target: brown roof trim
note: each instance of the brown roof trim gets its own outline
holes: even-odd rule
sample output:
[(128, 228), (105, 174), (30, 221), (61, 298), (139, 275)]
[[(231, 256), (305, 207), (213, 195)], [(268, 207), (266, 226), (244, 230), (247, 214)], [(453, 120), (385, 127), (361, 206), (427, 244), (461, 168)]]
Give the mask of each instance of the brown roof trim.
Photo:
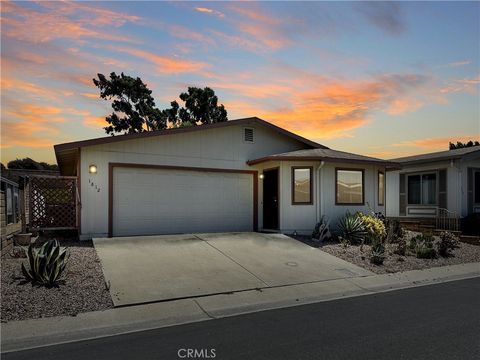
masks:
[(225, 122), (188, 127), (146, 132), (113, 136), (104, 137), (86, 140), (72, 142), (54, 145), (55, 153), (57, 154), (63, 151), (83, 147), (116, 142), (130, 140), (140, 138), (145, 138), (155, 136), (168, 135), (219, 128), (229, 126), (258, 124), (269, 128), (279, 133), (292, 138), (314, 148), (327, 148), (327, 147), (307, 139), (270, 123), (257, 117), (252, 117), (227, 121)]
[(268, 156), (261, 158), (247, 161), (247, 165), (254, 165), (265, 162), (278, 160), (283, 161), (324, 161), (340, 163), (348, 163), (371, 164), (375, 164), (382, 165), (386, 166), (399, 167), (399, 164), (397, 163), (385, 160), (370, 160), (348, 159), (343, 159), (331, 157), (309, 156), (301, 156), (303, 157), (295, 156)]

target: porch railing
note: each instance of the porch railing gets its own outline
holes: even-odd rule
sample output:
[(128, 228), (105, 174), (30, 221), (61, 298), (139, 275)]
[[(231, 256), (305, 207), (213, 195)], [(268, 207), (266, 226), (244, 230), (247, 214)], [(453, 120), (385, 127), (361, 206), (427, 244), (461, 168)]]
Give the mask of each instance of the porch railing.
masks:
[(436, 219), (436, 229), (442, 230), (453, 231), (459, 231), (460, 225), (460, 219), (456, 212), (449, 211), (448, 209), (442, 208), (438, 208)]

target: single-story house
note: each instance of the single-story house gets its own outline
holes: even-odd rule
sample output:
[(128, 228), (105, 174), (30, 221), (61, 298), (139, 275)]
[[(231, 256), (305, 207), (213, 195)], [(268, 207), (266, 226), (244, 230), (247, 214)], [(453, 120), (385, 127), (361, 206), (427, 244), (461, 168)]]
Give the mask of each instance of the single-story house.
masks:
[(469, 147), (400, 158), (391, 160), (400, 164), (402, 169), (387, 172), (387, 202), (386, 215), (390, 217), (411, 218), (434, 218), (440, 216), (442, 212), (453, 217), (465, 217), (473, 213), (480, 213), (480, 146)]
[(55, 145), (56, 158), (62, 175), (77, 176), (80, 205), (80, 238), (85, 239), (95, 237), (204, 232), (251, 231), (268, 231), (310, 233), (323, 214), (334, 224), (347, 211), (370, 211), (385, 212), (385, 174), (388, 167), (397, 166), (394, 162), (333, 150), (255, 117), (206, 125), (105, 137)]

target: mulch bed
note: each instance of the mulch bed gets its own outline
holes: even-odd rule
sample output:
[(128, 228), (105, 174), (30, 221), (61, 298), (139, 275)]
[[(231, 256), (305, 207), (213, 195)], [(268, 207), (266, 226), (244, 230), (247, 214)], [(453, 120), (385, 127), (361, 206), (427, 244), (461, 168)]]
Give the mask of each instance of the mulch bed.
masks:
[(21, 269), (21, 262), (26, 262), (26, 258), (5, 257), (1, 262), (1, 322), (65, 315), (75, 316), (79, 313), (113, 308), (113, 304), (105, 283), (101, 265), (98, 257), (91, 241), (62, 241), (60, 245), (68, 247), (70, 255), (66, 270), (65, 281), (56, 287), (51, 288), (33, 285), (25, 281)]
[[(359, 245), (350, 245), (346, 248), (341, 244), (337, 242), (331, 242), (317, 243), (311, 240), (311, 237), (303, 236), (292, 236), (292, 237), (311, 246), (317, 247), (323, 251), (378, 274), (392, 273), (413, 270), (418, 270), (435, 267), (467, 263), (480, 262), (480, 246), (460, 242), (459, 248), (454, 249), (450, 257), (439, 257), (435, 259), (418, 259), (414, 254), (409, 254), (402, 256), (393, 253), (396, 248), (396, 244), (386, 244), (386, 256), (383, 265), (377, 265), (371, 264), (369, 258), (370, 250), (370, 246), (364, 245), (362, 253)], [(412, 231), (409, 236), (416, 235)]]

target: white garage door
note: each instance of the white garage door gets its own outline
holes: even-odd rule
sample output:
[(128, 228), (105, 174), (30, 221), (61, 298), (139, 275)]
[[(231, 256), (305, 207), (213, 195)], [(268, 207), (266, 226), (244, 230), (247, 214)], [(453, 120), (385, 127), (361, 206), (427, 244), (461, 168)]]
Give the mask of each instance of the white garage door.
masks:
[(157, 169), (125, 168), (119, 167), (114, 169), (113, 176), (113, 201), (112, 228), (114, 236), (208, 232), (253, 231), (253, 180), (251, 174)]

